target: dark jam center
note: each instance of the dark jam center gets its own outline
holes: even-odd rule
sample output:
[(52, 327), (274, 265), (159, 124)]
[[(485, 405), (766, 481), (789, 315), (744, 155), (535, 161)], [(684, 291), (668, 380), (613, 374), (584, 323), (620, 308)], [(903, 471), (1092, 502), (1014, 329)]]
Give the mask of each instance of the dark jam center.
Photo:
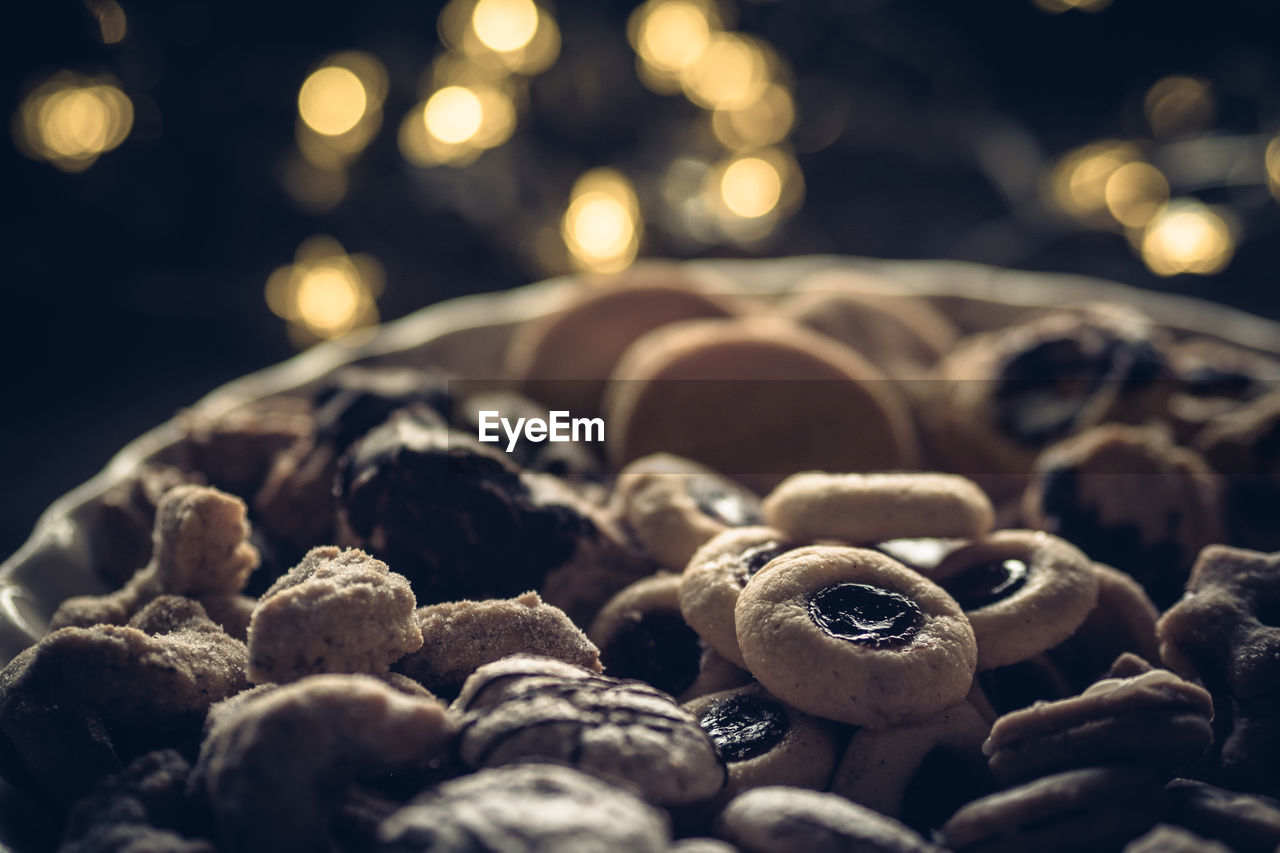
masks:
[(945, 583), (946, 589), (965, 611), (977, 609), (1008, 597), (1024, 586), (1028, 576), (1028, 567), (1024, 561), (1016, 559), (1007, 559), (981, 564), (970, 568)]
[(738, 565), (743, 582), (755, 575), (771, 561), (791, 548), (776, 541), (771, 541), (746, 549), (739, 557)]
[(710, 708), (701, 718), (700, 725), (711, 739), (722, 757), (729, 762), (744, 761), (766, 753), (777, 745), (785, 736), (789, 727), (789, 721), (785, 708), (779, 703), (759, 696), (737, 695), (718, 703)]
[(678, 695), (688, 689), (698, 677), (701, 659), (701, 648), (698, 635), (688, 626), (680, 611), (650, 611), (621, 627), (601, 649), (601, 659), (609, 676), (642, 680), (672, 695)]
[(915, 602), (901, 594), (867, 584), (843, 583), (826, 587), (812, 595), (809, 601), (809, 617), (830, 636), (879, 648), (904, 645), (915, 636), (924, 620), (923, 613)]
[(763, 523), (763, 518), (760, 512), (759, 503), (755, 496), (733, 486), (705, 476), (692, 476), (686, 482), (686, 491), (703, 514), (731, 527), (745, 526)]

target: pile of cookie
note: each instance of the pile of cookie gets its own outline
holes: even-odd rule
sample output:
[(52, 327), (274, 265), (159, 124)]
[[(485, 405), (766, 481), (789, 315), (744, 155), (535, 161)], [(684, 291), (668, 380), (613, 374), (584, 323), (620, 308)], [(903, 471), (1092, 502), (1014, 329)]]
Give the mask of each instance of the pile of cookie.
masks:
[[(146, 464), (100, 499), (90, 545), (95, 568), (114, 592), (63, 601), (43, 638), (0, 671), (0, 772), (28, 797), (31, 849), (216, 851), (771, 851), (1280, 850), (1280, 688), (1280, 526), (1280, 362), (1224, 341), (1180, 336), (1130, 308), (1093, 303), (1025, 313), (1003, 328), (965, 334), (930, 302), (893, 293), (864, 274), (821, 272), (772, 302), (669, 265), (646, 265), (610, 282), (584, 282), (560, 310), (514, 330), (503, 381), (466, 381), (429, 366), (350, 365), (303, 393), (274, 396), (217, 416), (184, 414), (185, 436), (166, 463)], [(477, 439), (481, 412), (544, 418), (551, 409), (604, 418), (605, 445), (521, 441), (510, 453)]]

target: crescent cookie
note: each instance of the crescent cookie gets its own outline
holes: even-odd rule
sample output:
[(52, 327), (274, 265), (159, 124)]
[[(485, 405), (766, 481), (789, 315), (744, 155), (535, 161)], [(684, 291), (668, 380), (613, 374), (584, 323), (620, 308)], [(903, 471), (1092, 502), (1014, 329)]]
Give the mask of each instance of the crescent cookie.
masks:
[(768, 523), (798, 539), (832, 538), (854, 543), (872, 543), (886, 540), (920, 538), (976, 538), (991, 530), (995, 511), (985, 493), (972, 481), (956, 475), (929, 473), (838, 474), (810, 471), (788, 477), (767, 496), (762, 506)]
[(618, 467), (641, 456), (662, 451), (684, 456), (764, 491), (794, 472), (824, 466), (850, 471), (914, 467), (919, 459), (915, 429), (905, 402), (883, 373), (856, 353), (816, 333), (770, 317), (755, 317), (732, 320), (689, 321), (654, 331), (636, 341), (619, 362), (613, 374), (606, 405), (606, 420), (612, 431), (609, 444), (610, 459)]
[(745, 666), (738, 644), (735, 622), (735, 611), (740, 594), (750, 579), (774, 558), (798, 546), (778, 531), (768, 527), (748, 527), (727, 530), (707, 543), (694, 554), (681, 578), (679, 602), (685, 621), (695, 630), (705, 643), (727, 659), (741, 666)]
[(999, 531), (950, 553), (930, 576), (962, 606), (977, 640), (977, 666), (980, 671), (1018, 663), (1053, 647), (1070, 637), (1088, 616), (1097, 602), (1099, 581), (1090, 560), (1069, 542), (1042, 531), (1013, 530)]
[(727, 529), (762, 522), (759, 500), (754, 494), (699, 464), (670, 454), (660, 453), (643, 457), (628, 464), (619, 474), (614, 489), (613, 503), (626, 526), (644, 548), (664, 566), (675, 571), (682, 571), (696, 550), (708, 540)]
[(749, 671), (772, 693), (802, 711), (826, 718), (877, 729), (922, 720), (963, 699), (970, 689), (977, 660), (975, 636), (958, 604), (939, 586), (877, 551), (835, 546), (807, 546), (776, 558), (748, 582), (737, 602), (735, 618), (739, 646)]

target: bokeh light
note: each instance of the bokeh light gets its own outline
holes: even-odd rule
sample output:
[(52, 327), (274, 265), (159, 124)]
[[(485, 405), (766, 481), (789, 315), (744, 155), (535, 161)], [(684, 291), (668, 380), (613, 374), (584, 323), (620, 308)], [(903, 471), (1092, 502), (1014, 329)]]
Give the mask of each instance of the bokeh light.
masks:
[(364, 116), (368, 103), (367, 93), (361, 79), (352, 70), (338, 66), (326, 66), (315, 71), (305, 80), (299, 93), (298, 104), (300, 117), (313, 131), (328, 136), (337, 136), (352, 130)]
[(23, 101), (13, 122), (14, 138), (20, 150), (30, 158), (46, 160), (63, 171), (78, 172), (90, 167), (100, 155), (117, 147), (126, 139), (132, 127), (134, 114), (133, 104), (111, 78), (92, 79), (68, 70), (55, 75), (34, 89)]
[(759, 40), (735, 33), (715, 33), (700, 56), (683, 71), (681, 80), (684, 92), (694, 103), (709, 109), (733, 108), (744, 106), (759, 97), (769, 82), (767, 51)]
[(754, 218), (763, 216), (775, 208), (781, 196), (782, 180), (776, 168), (763, 158), (752, 156), (735, 160), (725, 168), (720, 181), (720, 192), (722, 200), (732, 214), (745, 218)]
[(449, 144), (459, 144), (471, 139), (480, 128), (483, 120), (483, 108), (480, 100), (470, 88), (459, 86), (449, 86), (438, 91), (429, 98), (425, 106), (424, 119), (428, 133), (440, 141)]
[(1085, 220), (1096, 219), (1100, 214), (1109, 216), (1106, 192), (1108, 182), (1114, 173), (1122, 167), (1141, 159), (1139, 150), (1129, 142), (1101, 141), (1070, 151), (1060, 159), (1050, 175), (1050, 190), (1053, 203), (1060, 209), (1077, 218)]
[(1280, 137), (1276, 137), (1269, 142), (1265, 150), (1264, 161), (1267, 172), (1268, 180), (1272, 193), (1276, 198), (1280, 200)]
[(739, 106), (716, 109), (712, 117), (713, 130), (718, 141), (727, 148), (733, 149), (756, 148), (773, 145), (783, 140), (791, 130), (795, 119), (794, 101), (790, 92), (781, 84), (771, 83), (764, 88), (755, 99)]
[(302, 346), (320, 339), (338, 338), (379, 321), (376, 300), (383, 290), (383, 272), (380, 264), (369, 255), (348, 255), (340, 244), (330, 236), (311, 237), (299, 247), (293, 264), (278, 268), (269, 278), (266, 287), (266, 301), (272, 312), (289, 321), (291, 338)]
[(1043, 11), (1053, 14), (1058, 14), (1074, 10), (1086, 12), (1099, 12), (1110, 6), (1113, 0), (1032, 0), (1033, 4)]
[(718, 229), (723, 237), (743, 245), (755, 243), (773, 232), (784, 218), (794, 213), (803, 199), (804, 183), (799, 166), (790, 155), (778, 148), (767, 148), (730, 157), (707, 170), (703, 182), (703, 207), (715, 215)]
[(1144, 99), (1144, 110), (1149, 125), (1156, 136), (1169, 136), (1199, 133), (1212, 126), (1216, 116), (1216, 105), (1209, 82), (1201, 79), (1179, 75), (1171, 75), (1158, 80), (1147, 92)]
[(1107, 179), (1104, 188), (1104, 199), (1108, 210), (1118, 223), (1129, 228), (1141, 228), (1148, 224), (1168, 201), (1170, 193), (1168, 181), (1158, 169), (1148, 163), (1133, 161), (1116, 168)]
[(127, 33), (127, 17), (123, 9), (116, 0), (87, 0), (86, 5), (98, 23), (101, 37), (104, 44), (116, 44), (122, 41)]
[(522, 49), (532, 41), (537, 29), (539, 19), (537, 6), (530, 0), (478, 0), (472, 14), (471, 24), (479, 40), (487, 47), (495, 51), (505, 53)]
[(577, 266), (599, 272), (617, 272), (629, 266), (635, 259), (643, 229), (637, 198), (631, 182), (616, 170), (602, 168), (587, 172), (576, 181), (571, 192), (571, 200), (563, 217), (561, 227), (562, 238)]
[(628, 32), (629, 39), (640, 61), (653, 77), (678, 84), (679, 75), (699, 59), (708, 48), (712, 35), (721, 26), (718, 12), (711, 3), (694, 0), (649, 0), (634, 11), (629, 19)]
[(1141, 236), (1140, 249), (1143, 260), (1151, 271), (1160, 276), (1169, 276), (1185, 273), (1210, 275), (1221, 271), (1231, 262), (1235, 245), (1232, 229), (1227, 220), (1214, 209), (1194, 199), (1179, 199), (1164, 207), (1150, 222)]

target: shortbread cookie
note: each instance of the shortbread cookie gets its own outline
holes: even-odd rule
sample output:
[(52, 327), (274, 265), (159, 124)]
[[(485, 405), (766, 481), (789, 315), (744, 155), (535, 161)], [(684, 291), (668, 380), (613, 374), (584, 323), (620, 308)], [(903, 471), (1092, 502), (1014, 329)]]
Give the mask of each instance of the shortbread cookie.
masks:
[(646, 265), (608, 283), (582, 286), (565, 309), (538, 321), (522, 324), (512, 337), (506, 357), (506, 374), (517, 382), (525, 393), (554, 409), (565, 409), (578, 416), (598, 413), (606, 381), (628, 345), (646, 333), (666, 325), (684, 320), (731, 317), (736, 312), (730, 301), (696, 289), (688, 274), (671, 265)]
[(1110, 424), (1089, 430), (1050, 447), (1037, 459), (1023, 501), (1023, 512), (1029, 526), (1062, 536), (1094, 559), (1136, 576), (1157, 605), (1166, 606), (1178, 598), (1194, 557), (1206, 545), (1224, 541), (1219, 477), (1196, 452), (1175, 445), (1163, 429)]
[(548, 763), (527, 763), (487, 769), (449, 781), (417, 797), (385, 819), (378, 829), (379, 849), (388, 853), (417, 853), (428, 850), (438, 853), (479, 853), (500, 850), (545, 851), (586, 849), (585, 845), (619, 853), (666, 853), (670, 837), (667, 815), (627, 791), (574, 768)]
[(1099, 583), (1089, 559), (1067, 541), (1041, 531), (1000, 531), (950, 553), (930, 576), (961, 605), (977, 639), (979, 670), (1010, 665), (1057, 645), (1078, 629), (1096, 605)]
[(735, 844), (744, 853), (793, 853), (797, 851), (856, 851), (860, 853), (943, 853), (940, 849), (898, 822), (849, 801), (837, 795), (784, 786), (769, 786), (749, 790), (735, 797), (726, 807), (718, 819), (719, 834)]
[(641, 680), (678, 698), (693, 685), (699, 675), (702, 651), (699, 635), (684, 622), (679, 603), (680, 575), (660, 574), (632, 583), (607, 602), (596, 617), (588, 634), (599, 648), (605, 673), (613, 677)]
[(1138, 765), (1170, 770), (1201, 758), (1212, 740), (1213, 701), (1203, 688), (1183, 680), (1167, 670), (1156, 669), (1126, 678), (1103, 678), (1078, 696), (1041, 704), (1005, 715), (997, 720), (984, 747), (993, 773), (1006, 784), (1036, 778), (1053, 772), (1108, 763)]
[(830, 790), (926, 834), (942, 825), (961, 806), (993, 790), (993, 785), (981, 747), (991, 728), (968, 701), (956, 704), (921, 722), (881, 730), (861, 729), (855, 733), (836, 770)]
[(727, 799), (746, 789), (770, 785), (787, 785), (824, 791), (830, 781), (836, 758), (836, 732), (832, 724), (791, 708), (755, 684), (706, 695), (684, 704), (684, 708), (693, 714), (714, 743), (728, 770)]
[(794, 472), (819, 468), (847, 471), (911, 468), (919, 461), (915, 429), (901, 396), (881, 372), (862, 357), (820, 335), (769, 317), (726, 321), (691, 321), (660, 329), (634, 342), (613, 372), (606, 419), (610, 427), (609, 456), (617, 467), (650, 453), (669, 452), (694, 460), (763, 491)]
[(984, 797), (960, 809), (941, 830), (942, 843), (959, 853), (1023, 853), (1030, 850), (1063, 853), (1070, 851), (1117, 848), (1151, 828), (1161, 813), (1164, 776), (1147, 768), (1098, 767), (1060, 773)]
[(749, 580), (738, 601), (734, 617), (739, 645), (748, 669), (771, 693), (803, 711), (829, 719), (877, 728), (922, 720), (963, 699), (970, 688), (978, 653), (974, 635), (958, 604), (938, 586), (877, 551), (833, 546), (809, 546), (782, 554)]
[(704, 642), (727, 659), (741, 666), (746, 666), (738, 645), (735, 621), (735, 609), (742, 590), (751, 578), (770, 561), (797, 546), (778, 531), (767, 527), (746, 527), (727, 530), (707, 543), (694, 554), (681, 578), (679, 597), (680, 609), (687, 624), (697, 632)]
[(972, 481), (954, 475), (930, 473), (836, 474), (813, 471), (792, 475), (772, 491), (762, 504), (767, 522), (798, 540), (836, 539), (857, 544), (924, 537), (947, 538), (977, 538), (990, 530), (995, 514), (987, 495)]
[(713, 745), (692, 715), (680, 708), (670, 696), (644, 683), (611, 678), (547, 658), (515, 656), (481, 667), (468, 679), (452, 709), (462, 717), (457, 754), (464, 765), (476, 769), (538, 758), (566, 763), (598, 774), (611, 781), (638, 791), (647, 801), (661, 805), (688, 804), (708, 799), (720, 791), (726, 780), (725, 768)]
[(730, 528), (762, 523), (759, 497), (698, 463), (660, 452), (635, 460), (622, 469), (616, 480), (612, 504), (638, 542), (666, 568), (679, 572), (683, 570), (696, 550), (714, 536)]

